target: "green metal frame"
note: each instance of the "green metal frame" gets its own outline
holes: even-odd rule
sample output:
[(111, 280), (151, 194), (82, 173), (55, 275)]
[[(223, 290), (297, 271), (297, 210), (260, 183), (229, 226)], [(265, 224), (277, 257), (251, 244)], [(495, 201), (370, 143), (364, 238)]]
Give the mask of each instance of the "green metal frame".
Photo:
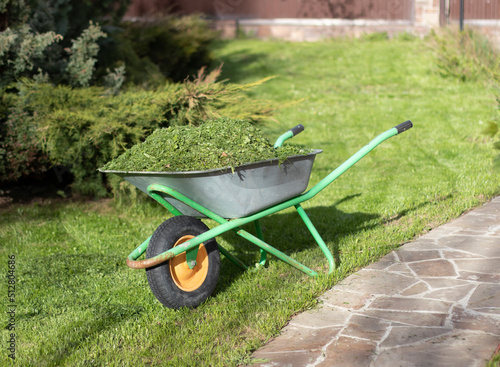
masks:
[[(299, 270), (311, 276), (316, 276), (317, 272), (302, 264), (265, 242), (259, 220), (264, 217), (288, 208), (294, 207), (325, 256), (329, 265), (329, 274), (335, 270), (335, 261), (330, 251), (304, 210), (300, 204), (314, 197), (376, 147), (384, 141), (405, 130), (399, 128), (402, 124), (379, 135), (308, 191), (298, 196), (246, 217), (228, 220), (216, 214), (175, 190), (163, 185), (155, 184), (150, 185), (147, 190), (150, 196), (161, 204), (175, 216), (183, 214), (166, 200), (162, 194), (173, 197), (196, 210), (207, 217), (217, 222), (218, 226), (161, 254), (146, 260), (136, 261), (146, 250), (151, 236), (132, 252), (127, 259), (127, 264), (134, 268), (145, 268), (168, 260), (184, 252), (190, 253), (189, 258), (195, 259), (198, 247), (202, 243), (231, 230), (260, 248), (261, 256), (258, 266), (265, 266), (267, 253), (271, 254)], [(219, 245), (220, 252), (230, 260), (242, 269), (247, 270), (247, 266)], [(254, 221), (257, 237), (239, 227)], [(279, 138), (280, 145), (294, 134), (287, 132)]]

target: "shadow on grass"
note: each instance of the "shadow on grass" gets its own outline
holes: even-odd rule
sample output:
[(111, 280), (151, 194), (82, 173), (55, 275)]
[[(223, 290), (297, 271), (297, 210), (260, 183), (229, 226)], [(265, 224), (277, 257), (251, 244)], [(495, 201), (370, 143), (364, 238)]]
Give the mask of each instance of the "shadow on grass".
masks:
[[(325, 243), (329, 244), (337, 266), (340, 264), (339, 239), (345, 236), (370, 229), (381, 224), (375, 219), (380, 218), (380, 214), (365, 213), (359, 212), (347, 213), (340, 210), (336, 207), (343, 202), (356, 198), (362, 194), (354, 194), (346, 197), (329, 206), (320, 206), (306, 209), (306, 212)], [(308, 229), (296, 211), (282, 214), (278, 213), (261, 219), (264, 241), (289, 256), (293, 257), (301, 252), (318, 246)], [(259, 261), (259, 251), (258, 247), (240, 237), (231, 231), (220, 235), (235, 248), (230, 252), (249, 266)], [(232, 283), (231, 279), (235, 279), (242, 274), (241, 270), (224, 257), (222, 257), (221, 286), (217, 288), (217, 292), (222, 292)], [(242, 227), (249, 232), (255, 235), (253, 224)], [(273, 259), (270, 254), (267, 259)]]
[[(81, 350), (86, 344), (95, 343), (104, 332), (114, 329), (118, 325), (123, 324), (144, 312), (144, 308), (135, 304), (128, 305), (118, 304), (110, 304), (106, 305), (98, 304), (93, 304), (86, 310), (92, 314), (85, 319), (72, 321), (65, 327), (58, 329), (57, 334), (51, 336), (51, 340), (57, 340), (57, 343), (50, 344), (56, 346), (50, 353), (50, 364), (56, 366), (64, 365), (64, 362), (75, 353)], [(82, 361), (82, 365), (95, 365), (93, 360)], [(117, 339), (117, 346), (122, 342)]]
[[(321, 206), (305, 209), (308, 216), (324, 241), (328, 245), (338, 267), (341, 262), (339, 244), (342, 238), (356, 233), (373, 229), (377, 227), (396, 224), (403, 218), (427, 206), (441, 203), (452, 198), (451, 194), (431, 200), (427, 200), (408, 207), (400, 211), (390, 218), (383, 217), (379, 214), (358, 212), (347, 213), (336, 208), (340, 204), (362, 195), (356, 194), (342, 198), (331, 206)], [(302, 220), (296, 212), (282, 214), (278, 213), (262, 219), (261, 223), (264, 234), (264, 241), (289, 256), (294, 257), (304, 251), (317, 247), (317, 244)], [(259, 261), (259, 248), (230, 231), (221, 235), (225, 240), (235, 246), (231, 253), (250, 266)], [(240, 276), (243, 272), (222, 255), (222, 269), (220, 277), (220, 286), (216, 288), (216, 293), (224, 291), (236, 279)], [(249, 232), (255, 235), (255, 231), (252, 224), (243, 228)], [(269, 255), (268, 260), (274, 261), (274, 257)], [(310, 267), (310, 263), (305, 265)]]
[[(104, 255), (90, 251), (85, 254), (52, 253), (48, 256), (33, 258), (26, 262), (22, 272), (22, 277), (37, 289), (47, 287), (43, 280), (49, 279), (56, 280), (58, 284), (50, 285), (77, 291), (82, 285), (81, 280), (88, 274), (96, 274), (96, 280), (103, 276), (110, 276), (124, 267), (124, 260), (119, 254), (111, 253)], [(410, 215), (422, 208), (432, 205), (440, 205), (453, 198), (451, 194), (445, 196), (424, 201), (410, 205), (389, 218), (376, 213), (356, 212), (347, 213), (337, 208), (340, 204), (358, 198), (361, 194), (347, 196), (328, 206), (319, 206), (305, 209), (307, 214), (323, 239), (328, 245), (335, 258), (336, 264), (340, 264), (339, 244), (344, 237), (383, 226), (397, 224), (403, 218)], [(263, 218), (261, 222), (264, 232), (264, 240), (272, 246), (292, 257), (303, 257), (303, 253), (317, 248), (317, 244), (300, 217), (295, 211), (284, 213), (279, 213)], [(231, 232), (219, 236), (234, 247), (231, 252), (249, 266), (259, 261), (259, 248)], [(222, 267), (219, 284), (215, 293), (224, 292), (237, 279), (245, 273), (222, 255)], [(244, 227), (249, 233), (255, 233), (252, 223)], [(44, 209), (41, 213), (37, 212), (36, 216), (44, 213), (50, 216), (54, 211)], [(272, 256), (268, 256), (271, 261), (277, 260)], [(305, 261), (305, 266), (312, 266)]]
[(409, 208), (403, 210), (399, 212), (395, 215), (390, 218), (384, 220), (379, 224), (387, 225), (396, 223), (400, 221), (404, 217), (411, 213), (430, 205), (443, 202), (453, 198), (453, 194), (448, 194), (448, 195), (429, 200), (413, 206)]
[[(105, 294), (114, 283), (112, 279), (125, 264), (119, 256), (93, 253), (81, 254), (54, 253), (48, 255), (24, 260), (18, 271), (24, 289), (31, 289), (28, 293), (18, 296), (24, 299), (23, 311), (15, 315), (19, 324), (31, 325), (42, 330), (47, 330), (49, 325), (53, 325), (52, 330), (42, 334), (36, 342), (37, 350), (27, 358), (34, 365), (62, 366), (76, 353), (99, 340), (103, 333), (109, 332), (133, 319), (138, 318), (146, 309), (143, 303), (121, 298), (122, 292), (117, 288), (109, 294)], [(83, 365), (96, 365), (91, 361), (82, 361)], [(115, 342), (118, 346), (122, 342), (118, 340)], [(90, 354), (80, 353), (86, 357)]]
[[(74, 298), (63, 302), (70, 302), (73, 308), (83, 311), (76, 318), (57, 330), (50, 338), (57, 341), (49, 344), (43, 354), (50, 357), (49, 365), (63, 365), (69, 358), (104, 333), (146, 312), (145, 306), (140, 302), (129, 301), (124, 304), (111, 298), (109, 303), (103, 303), (97, 299), (81, 299), (77, 292), (85, 283), (87, 270), (92, 269), (100, 275), (92, 278), (99, 282), (103, 275), (114, 277), (113, 273), (123, 266), (123, 262), (115, 256), (103, 257), (95, 253), (94, 254), (55, 254), (31, 261), (23, 272), (22, 278), (41, 292), (38, 296), (51, 294), (42, 280), (51, 279), (50, 287), (61, 287), (74, 293)], [(342, 203), (362, 196), (358, 194), (345, 197), (330, 206), (321, 206), (305, 209), (320, 234), (329, 245), (339, 265), (339, 243), (341, 238), (359, 232), (394, 223), (422, 208), (431, 205), (439, 205), (453, 197), (450, 195), (410, 205), (389, 218), (384, 218), (380, 214), (359, 212), (346, 213), (336, 207)], [(268, 216), (262, 220), (265, 240), (288, 255), (295, 256), (306, 250), (316, 247), (316, 243), (296, 212)], [(250, 264), (258, 258), (258, 248), (233, 234), (228, 233), (221, 236), (235, 247), (234, 254)], [(221, 277), (214, 296), (225, 291), (233, 282), (245, 273), (223, 258)], [(33, 314), (28, 312), (19, 316), (19, 321), (26, 321), (35, 316), (45, 317), (50, 315), (44, 314)], [(45, 305), (41, 303), (39, 307), (42, 311)]]
[[(249, 78), (261, 78), (268, 77), (271, 72), (276, 69), (275, 62), (271, 69), (264, 66), (268, 63), (269, 55), (262, 53), (258, 53), (252, 52), (250, 48), (232, 52), (215, 61), (216, 66), (223, 64), (220, 80), (228, 80), (232, 83), (240, 83)], [(220, 41), (214, 45), (213, 49), (223, 48), (225, 45), (224, 41)]]
[(114, 254), (108, 255), (104, 255), (99, 253), (77, 254), (70, 254), (69, 253), (55, 253), (42, 257), (33, 259), (27, 263), (22, 274), (23, 278), (56, 279), (65, 284), (73, 279), (72, 277), (88, 274), (89, 270), (104, 275), (112, 274), (122, 267), (125, 262), (122, 258)]

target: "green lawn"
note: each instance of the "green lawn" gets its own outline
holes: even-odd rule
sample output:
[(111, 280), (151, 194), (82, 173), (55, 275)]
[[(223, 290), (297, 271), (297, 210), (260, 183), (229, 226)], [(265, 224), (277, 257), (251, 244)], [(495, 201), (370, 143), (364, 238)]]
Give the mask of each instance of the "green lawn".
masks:
[[(315, 298), (332, 285), (358, 269), (376, 260), (396, 247), (486, 201), (500, 192), (499, 173), (492, 170), (491, 162), (494, 152), (480, 130), (496, 115), (496, 103), (492, 89), (484, 82), (461, 83), (438, 76), (432, 49), (425, 40), (335, 40), (313, 43), (292, 43), (276, 41), (241, 40), (218, 43), (214, 49), (215, 58), (224, 62), (223, 77), (240, 84), (273, 75), (277, 76), (254, 92), (256, 97), (277, 101), (282, 107), (275, 116), (279, 122), (267, 122), (261, 129), (273, 140), (287, 129), (300, 123), (305, 125), (305, 131), (293, 139), (298, 143), (325, 151), (317, 157), (310, 184), (316, 183), (378, 134), (408, 119), (413, 120), (414, 128), (385, 142), (303, 207), (340, 263), (333, 275), (312, 279), (271, 257), (267, 268), (252, 272), (242, 272), (226, 259), (222, 259), (221, 278), (212, 298), (196, 309), (170, 310), (163, 307), (150, 292), (144, 271), (129, 269), (125, 264), (125, 257), (149, 235), (168, 215), (151, 199), (140, 205), (118, 206), (109, 201), (83, 202), (51, 201), (33, 205), (18, 205), (0, 209), (0, 236), (4, 310), (8, 307), (7, 286), (8, 256), (15, 255), (15, 331), (2, 330), (0, 364), (7, 365), (10, 361), (6, 352), (12, 331), (16, 336), (16, 362), (23, 366), (164, 366), (226, 366), (249, 362), (250, 353), (279, 332), (293, 314), (315, 305)], [(263, 220), (265, 238), (274, 246), (317, 270), (326, 270), (326, 261), (296, 214), (288, 209)], [(217, 238), (220, 243), (251, 264), (259, 259), (258, 251), (230, 233)], [(8, 314), (3, 311), (3, 324), (8, 325)], [(285, 104), (303, 99), (290, 107)]]

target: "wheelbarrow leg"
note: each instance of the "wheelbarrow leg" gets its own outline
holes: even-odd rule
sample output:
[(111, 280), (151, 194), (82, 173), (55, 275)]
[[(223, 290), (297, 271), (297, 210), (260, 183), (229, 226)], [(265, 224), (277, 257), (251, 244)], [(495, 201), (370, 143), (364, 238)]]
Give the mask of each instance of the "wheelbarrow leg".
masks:
[[(259, 248), (260, 250), (260, 255), (261, 255), (259, 263), (258, 262), (257, 267), (263, 267), (266, 265), (267, 257), (267, 253), (263, 248)], [(262, 228), (260, 224), (260, 222), (257, 218), (254, 222), (256, 230), (257, 236), (261, 241), (264, 241), (263, 233)]]
[(245, 271), (248, 270), (248, 266), (247, 266), (241, 261), (230, 253), (229, 251), (224, 248), (219, 244), (219, 250), (221, 254), (222, 254), (229, 260), (241, 269)]
[(329, 264), (329, 275), (333, 272), (335, 268), (335, 262), (333, 256), (318, 232), (309, 218), (307, 214), (300, 204), (296, 204), (295, 207), (298, 213), (314, 238), (327, 259)]
[(240, 229), (235, 232), (240, 236), (246, 239), (256, 245), (263, 250), (275, 256), (297, 269), (311, 276), (317, 276), (317, 272), (311, 269), (300, 263), (284, 253), (271, 246), (262, 240), (244, 230)]

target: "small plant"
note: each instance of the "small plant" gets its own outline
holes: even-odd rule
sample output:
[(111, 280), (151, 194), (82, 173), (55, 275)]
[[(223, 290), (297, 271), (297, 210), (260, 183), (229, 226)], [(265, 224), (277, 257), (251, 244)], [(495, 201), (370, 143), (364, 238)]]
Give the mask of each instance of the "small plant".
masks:
[(499, 344), (492, 357), (488, 362), (486, 365), (486, 367), (500, 367), (500, 344)]
[(28, 15), (28, 8), (26, 2), (23, 0), (0, 0), (0, 32), (5, 30), (9, 28), (15, 28), (23, 24), (25, 20)]
[[(438, 57), (437, 62), (440, 74), (444, 77), (448, 77), (455, 78), (462, 82), (467, 82), (479, 79), (487, 80), (493, 88), (497, 96), (496, 98), (498, 106), (500, 106), (500, 60), (495, 50), (487, 38), (470, 29), (466, 29), (464, 32), (448, 31), (441, 35), (433, 31), (432, 34), (437, 50)], [(497, 122), (490, 122), (483, 133), (494, 139), (493, 149), (499, 151), (500, 149), (500, 141), (499, 126)], [(495, 168), (500, 170), (500, 151), (493, 162)]]
[[(10, 0), (0, 2), (0, 88), (2, 95), (0, 102), (0, 182), (13, 181), (27, 175), (47, 171), (51, 164), (62, 162), (75, 170), (75, 192), (103, 195), (107, 194), (101, 178), (94, 173), (97, 167), (140, 141), (157, 127), (196, 122), (208, 116), (215, 117), (220, 109), (230, 110), (232, 103), (243, 101), (242, 88), (222, 86), (218, 83), (205, 83), (202, 79), (177, 85), (166, 81), (186, 79), (202, 66), (211, 64), (209, 45), (217, 35), (201, 17), (176, 17), (140, 24), (120, 25), (130, 0), (78, 1), (72, 0), (42, 1)], [(233, 110), (255, 121), (267, 113), (260, 105), (249, 107), (249, 103), (242, 103)], [(146, 91), (133, 87), (130, 93), (118, 96), (125, 83), (125, 74), (128, 81), (151, 89)]]
[(469, 28), (461, 32), (450, 30), (446, 30), (440, 34), (434, 31), (431, 32), (431, 36), (434, 41), (434, 45), (437, 55), (437, 64), (439, 73), (444, 77), (450, 77), (455, 78), (463, 82), (469, 81), (488, 76), (488, 69), (492, 68), (496, 63), (497, 55), (487, 38)]
[(500, 136), (499, 131), (500, 131), (498, 123), (494, 122), (489, 122), (488, 127), (483, 131), (483, 133), (496, 140), (493, 142), (493, 149), (499, 151), (497, 156), (495, 157), (493, 162), (496, 169), (500, 170)]
[(94, 71), (94, 66), (97, 61), (96, 57), (99, 51), (99, 47), (97, 43), (98, 38), (107, 37), (98, 24), (94, 25), (91, 21), (89, 27), (83, 31), (82, 35), (75, 40), (72, 41), (73, 44), (70, 50), (67, 51), (70, 53), (69, 61), (66, 69), (69, 75), (69, 80), (71, 85), (77, 87), (88, 87)]
[(126, 79), (125, 75), (126, 73), (124, 64), (111, 71), (107, 68), (107, 74), (104, 78), (104, 86), (108, 89), (108, 93), (115, 95), (118, 94)]
[(401, 41), (405, 41), (407, 42), (414, 41), (419, 37), (409, 32), (402, 32), (397, 35), (396, 38), (397, 39)]
[(387, 32), (375, 32), (371, 33), (367, 33), (363, 34), (361, 38), (362, 40), (370, 42), (385, 41), (389, 39), (389, 36)]
[(44, 51), (52, 44), (61, 40), (63, 37), (53, 32), (48, 32), (40, 34), (31, 32), (30, 26), (24, 25), (18, 29), (14, 30), (9, 28), (0, 33), (0, 86), (5, 86), (20, 79), (22, 77), (31, 77), (36, 73), (40, 73), (40, 62), (44, 57)]

